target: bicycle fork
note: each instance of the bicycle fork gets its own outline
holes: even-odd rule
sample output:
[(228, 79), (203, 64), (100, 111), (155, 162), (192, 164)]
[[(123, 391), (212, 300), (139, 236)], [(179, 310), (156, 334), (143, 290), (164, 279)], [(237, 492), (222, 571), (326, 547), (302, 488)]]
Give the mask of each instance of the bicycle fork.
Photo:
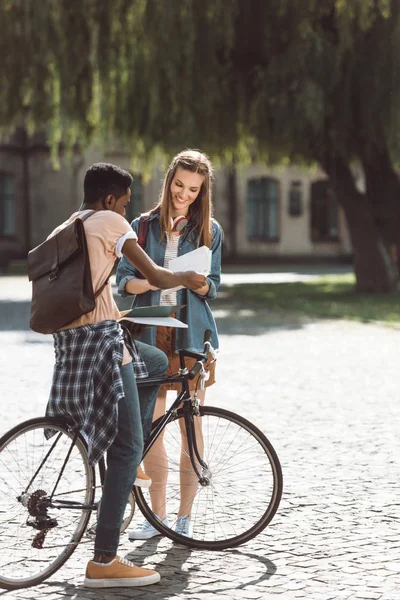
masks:
[[(211, 483), (212, 474), (200, 453), (196, 437), (196, 429), (194, 420), (194, 416), (200, 418), (200, 406), (196, 397), (193, 397), (190, 402), (185, 402), (183, 405), (183, 412), (186, 432), (187, 432), (188, 447), (190, 459), (193, 469), (197, 476), (200, 485), (207, 488)], [(201, 420), (199, 420), (199, 424), (198, 433), (203, 436), (201, 428)], [(203, 438), (201, 441), (204, 453), (204, 449)], [(200, 473), (199, 464), (202, 468)]]

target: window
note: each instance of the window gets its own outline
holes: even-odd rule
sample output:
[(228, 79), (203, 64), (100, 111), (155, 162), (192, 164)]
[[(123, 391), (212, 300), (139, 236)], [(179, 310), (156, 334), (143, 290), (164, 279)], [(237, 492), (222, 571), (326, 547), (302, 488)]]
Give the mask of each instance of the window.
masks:
[(335, 194), (328, 180), (320, 180), (313, 183), (311, 187), (311, 239), (315, 242), (338, 241), (338, 206)]
[(247, 185), (247, 234), (249, 240), (274, 241), (278, 240), (279, 236), (279, 182), (273, 178), (264, 177), (256, 179), (249, 179)]
[(126, 219), (130, 222), (137, 217), (143, 212), (143, 205), (144, 201), (143, 194), (143, 184), (141, 175), (135, 175), (131, 173), (134, 179), (131, 188), (131, 199), (126, 209)]
[(303, 202), (302, 195), (303, 197), (302, 188), (302, 183), (299, 179), (291, 182), (289, 191), (288, 206), (288, 212), (290, 216), (301, 216), (303, 212)]
[(16, 233), (16, 224), (15, 201), (15, 180), (13, 176), (4, 173), (0, 173), (0, 236), (14, 236)]

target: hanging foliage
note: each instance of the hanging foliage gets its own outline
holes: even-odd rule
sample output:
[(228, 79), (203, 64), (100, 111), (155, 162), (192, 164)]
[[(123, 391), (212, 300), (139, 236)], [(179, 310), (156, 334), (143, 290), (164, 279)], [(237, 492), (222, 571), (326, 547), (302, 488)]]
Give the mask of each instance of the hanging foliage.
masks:
[(105, 139), (112, 135), (128, 143), (136, 142), (148, 153), (156, 145), (170, 150), (193, 143), (221, 154), (240, 148), (251, 139), (253, 147), (272, 159), (288, 154), (314, 160), (332, 144), (348, 156), (356, 152), (354, 132), (362, 129), (365, 139), (374, 135), (378, 115), (393, 151), (398, 152), (400, 41), (399, 3), (393, 0), (305, 0), (296, 3), (285, 0), (171, 0), (28, 0), (0, 0), (2, 31), (0, 42), (2, 85), (0, 89), (0, 131), (8, 131), (25, 121), (30, 129), (47, 127), (52, 139), (79, 137), (82, 144), (89, 143), (94, 134)]
[[(84, 147), (94, 139), (122, 144), (135, 155), (150, 160), (155, 152), (172, 153), (186, 146), (200, 147), (217, 159), (318, 162), (332, 178), (345, 212), (357, 261), (364, 257), (365, 267), (355, 265), (360, 290), (393, 291), (398, 283), (388, 256), (394, 244), (400, 249), (399, 181), (393, 166), (400, 157), (400, 2), (395, 0), (163, 0), (0, 0), (2, 35), (0, 39), (0, 133), (6, 133), (22, 123), (31, 131), (44, 129), (55, 152), (61, 139), (70, 145), (77, 141)], [(366, 196), (357, 189), (350, 166), (355, 159), (364, 171)]]

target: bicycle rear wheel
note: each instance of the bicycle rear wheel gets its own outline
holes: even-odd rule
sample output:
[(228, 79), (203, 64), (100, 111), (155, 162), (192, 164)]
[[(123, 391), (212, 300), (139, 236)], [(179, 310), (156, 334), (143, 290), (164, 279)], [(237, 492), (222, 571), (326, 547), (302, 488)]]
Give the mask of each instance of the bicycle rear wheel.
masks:
[[(39, 418), (23, 422), (0, 438), (0, 587), (11, 590), (38, 584), (57, 571), (74, 551), (84, 532), (90, 517), (90, 510), (81, 506), (93, 504), (95, 491), (94, 469), (90, 466), (85, 443), (79, 435), (73, 445), (74, 435), (55, 419)], [(55, 434), (48, 440), (45, 435), (50, 429)], [(60, 476), (54, 495), (52, 493)]]
[[(168, 460), (156, 444), (149, 454), (146, 468), (153, 481), (150, 490), (134, 488), (138, 506), (147, 519), (162, 533), (185, 546), (213, 550), (221, 550), (245, 543), (261, 532), (273, 518), (278, 508), (282, 492), (282, 474), (279, 460), (271, 444), (263, 433), (243, 417), (223, 409), (205, 406), (200, 408), (200, 417), (193, 417), (196, 424), (196, 441), (207, 468), (201, 468), (201, 484), (194, 471), (182, 442), (181, 427), (185, 430), (182, 408), (164, 430), (164, 445)], [(169, 528), (162, 524), (154, 515), (151, 509), (151, 494), (163, 497), (169, 522)], [(191, 513), (189, 536), (175, 532), (178, 514), (182, 515)], [(167, 481), (164, 495), (162, 482), (167, 476)]]

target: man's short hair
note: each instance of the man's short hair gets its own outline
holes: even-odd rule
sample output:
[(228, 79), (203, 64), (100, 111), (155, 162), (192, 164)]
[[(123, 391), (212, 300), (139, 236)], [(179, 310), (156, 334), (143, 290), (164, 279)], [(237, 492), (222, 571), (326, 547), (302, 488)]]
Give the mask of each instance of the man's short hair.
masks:
[(84, 202), (88, 204), (93, 204), (111, 194), (117, 199), (124, 195), (132, 184), (133, 178), (129, 172), (115, 165), (108, 163), (101, 162), (94, 164), (86, 171), (84, 181)]

